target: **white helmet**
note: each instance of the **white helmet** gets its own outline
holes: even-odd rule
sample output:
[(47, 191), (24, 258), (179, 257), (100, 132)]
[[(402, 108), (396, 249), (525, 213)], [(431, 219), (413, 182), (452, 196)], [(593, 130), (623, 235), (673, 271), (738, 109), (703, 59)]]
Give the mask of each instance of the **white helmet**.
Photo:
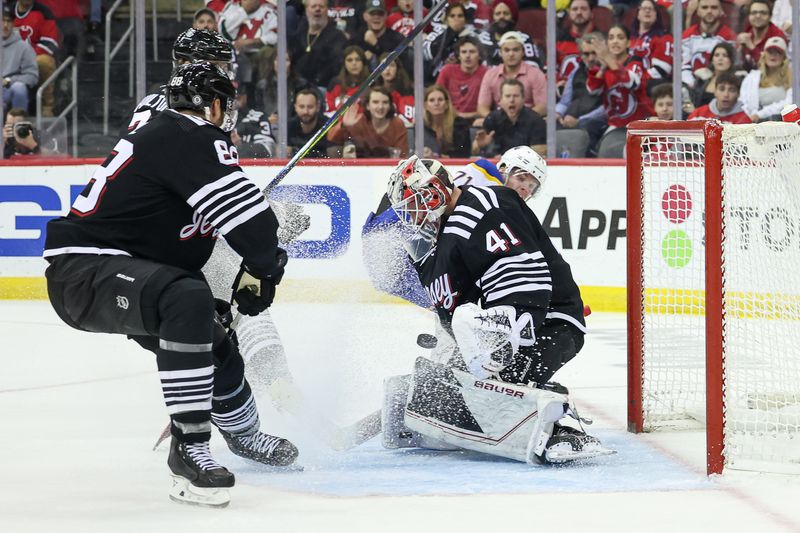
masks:
[(546, 161), (529, 146), (518, 146), (508, 150), (502, 155), (498, 164), (498, 169), (502, 172), (506, 182), (514, 169), (518, 169), (529, 174), (538, 181), (538, 187), (533, 191), (531, 196), (536, 196), (542, 189), (547, 177)]
[(400, 162), (390, 176), (387, 189), (387, 196), (392, 208), (408, 231), (404, 243), (409, 254), (414, 261), (422, 260), (434, 249), (442, 217), (451, 199), (452, 179), (448, 170), (438, 161), (431, 159), (420, 159), (415, 155)]

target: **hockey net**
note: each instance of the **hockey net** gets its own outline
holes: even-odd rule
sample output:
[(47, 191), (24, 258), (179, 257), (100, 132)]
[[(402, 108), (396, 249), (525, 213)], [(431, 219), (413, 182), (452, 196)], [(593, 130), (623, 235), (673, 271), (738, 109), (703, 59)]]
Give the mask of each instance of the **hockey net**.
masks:
[(774, 123), (740, 126), (701, 121), (685, 122), (636, 122), (628, 130), (628, 304), (629, 430), (636, 431), (705, 427), (709, 473), (719, 473), (725, 468), (799, 473), (800, 469), (800, 233), (800, 127), (794, 124)]

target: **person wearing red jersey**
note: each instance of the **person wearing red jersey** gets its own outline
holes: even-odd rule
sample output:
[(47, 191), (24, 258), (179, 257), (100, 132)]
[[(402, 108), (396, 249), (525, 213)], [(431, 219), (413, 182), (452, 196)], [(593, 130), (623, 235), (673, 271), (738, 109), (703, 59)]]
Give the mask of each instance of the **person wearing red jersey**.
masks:
[(682, 37), (682, 82), (693, 88), (697, 80), (693, 74), (697, 70), (709, 66), (711, 50), (720, 42), (726, 41), (734, 43), (736, 39), (736, 34), (731, 28), (722, 23), (723, 12), (721, 8), (720, 0), (699, 0), (697, 12), (700, 22), (691, 26), (684, 31)]
[(364, 50), (357, 46), (352, 45), (345, 48), (343, 54), (344, 58), (343, 65), (338, 76), (331, 81), (327, 88), (326, 97), (326, 114), (331, 115), (344, 103), (348, 96), (357, 91), (359, 87), (369, 75), (368, 62)]
[[(387, 1), (387, 8), (391, 11), (388, 16), (386, 22), (387, 28), (397, 31), (405, 37), (412, 31), (415, 26), (414, 15), (414, 0), (397, 0), (395, 9), (391, 9)], [(423, 9), (423, 18), (427, 15), (428, 9)], [(428, 32), (432, 29), (428, 27), (424, 30)]]
[[(14, 9), (15, 20), (14, 25), (18, 30), (21, 38), (30, 43), (36, 53), (36, 60), (39, 71), (39, 80), (42, 84), (54, 73), (57, 66), (56, 56), (60, 48), (60, 34), (50, 10), (44, 6), (31, 0), (17, 0)], [(42, 97), (42, 115), (47, 116), (53, 116), (54, 96), (55, 85), (51, 84), (45, 90)]]
[(436, 84), (445, 88), (449, 93), (458, 117), (468, 120), (472, 120), (479, 117), (477, 109), (481, 83), (488, 69), (481, 62), (481, 48), (478, 39), (473, 36), (466, 36), (459, 39), (456, 45), (458, 63), (448, 64), (443, 67), (437, 79)]
[(752, 122), (750, 118), (744, 110), (739, 100), (740, 86), (739, 78), (735, 75), (730, 73), (723, 73), (718, 76), (715, 91), (715, 98), (708, 104), (700, 107), (690, 114), (689, 120), (700, 119), (717, 119), (723, 122), (738, 124), (749, 124)]
[[(591, 45), (597, 56), (598, 65), (590, 67), (587, 78), (587, 88), (590, 94), (602, 95), (604, 108), (606, 112), (609, 129), (624, 128), (631, 122), (647, 118), (653, 115), (652, 104), (646, 90), (646, 74), (641, 58), (629, 54), (630, 33), (626, 27), (620, 24), (615, 24), (609, 30), (607, 43), (593, 39)], [(600, 140), (590, 131), (593, 143)]]
[(642, 58), (648, 79), (648, 84), (655, 85), (671, 79), (673, 60), (673, 37), (666, 31), (664, 22), (658, 9), (655, 0), (641, 0), (638, 5), (637, 12), (637, 19), (632, 28), (630, 48), (632, 55), (638, 56)]
[(772, 5), (766, 0), (753, 0), (749, 6), (748, 17), (749, 27), (743, 32), (739, 33), (736, 40), (738, 47), (737, 49), (742, 59), (742, 66), (748, 71), (757, 68), (760, 57), (764, 50), (767, 40), (773, 37), (778, 37), (788, 42), (786, 34), (777, 26), (770, 21), (772, 13)]
[(570, 23), (569, 28), (560, 30), (557, 37), (556, 49), (558, 69), (557, 73), (559, 82), (563, 84), (571, 73), (578, 65), (580, 58), (580, 52), (577, 42), (578, 38), (594, 31), (593, 14), (589, 0), (571, 0), (568, 11), (568, 15)]

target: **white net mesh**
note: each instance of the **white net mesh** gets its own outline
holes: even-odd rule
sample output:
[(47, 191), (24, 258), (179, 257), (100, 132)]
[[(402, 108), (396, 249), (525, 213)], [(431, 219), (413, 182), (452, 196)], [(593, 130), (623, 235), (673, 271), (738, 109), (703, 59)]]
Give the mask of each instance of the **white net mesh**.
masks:
[[(726, 126), (723, 132), (723, 227), (708, 230), (723, 232), (725, 427), (725, 459), (727, 467), (800, 471), (800, 350), (796, 346), (800, 333), (800, 128), (793, 124), (769, 123), (755, 126)], [(702, 135), (677, 132), (642, 136), (643, 285), (644, 289), (643, 341), (643, 409), (645, 430), (703, 424), (705, 416), (705, 218), (704, 213), (705, 153)]]

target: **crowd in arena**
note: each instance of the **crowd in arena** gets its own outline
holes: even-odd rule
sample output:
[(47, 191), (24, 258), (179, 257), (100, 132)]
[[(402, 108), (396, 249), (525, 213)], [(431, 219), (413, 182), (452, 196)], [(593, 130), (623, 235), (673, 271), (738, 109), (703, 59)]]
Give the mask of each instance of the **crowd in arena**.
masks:
[[(790, 55), (791, 10), (789, 0), (685, 0), (681, 72), (673, 72), (672, 1), (668, 0), (558, 0), (556, 109), (547, 109), (545, 0), (453, 0), (424, 32), (423, 49), (424, 116), (415, 117), (412, 47), (408, 47), (311, 153), (318, 157), (406, 157), (413, 143), (412, 128), (415, 120), (424, 120), (424, 155), (438, 157), (495, 156), (514, 146), (528, 145), (544, 155), (547, 143), (545, 116), (554, 112), (560, 141), (580, 139), (558, 154), (563, 157), (621, 157), (625, 126), (636, 119), (673, 118), (672, 78), (679, 75), (684, 89), (680, 104), (684, 119), (715, 118), (736, 124), (773, 120), (792, 99)], [(414, 27), (414, 0), (288, 0), (287, 5), (288, 124), (287, 143), (294, 150), (302, 146)], [(254, 157), (274, 157), (278, 117), (277, 62), (278, 22), (276, 0), (205, 0), (205, 6), (195, 13), (193, 26), (218, 31), (236, 50), (236, 81), (252, 127), (256, 123), (259, 141), (244, 151)], [(80, 5), (88, 0), (16, 0), (7, 11), (22, 40), (33, 50), (36, 69), (30, 68), (31, 53), (20, 54), (28, 64), (27, 76), (13, 73), (4, 59), (4, 103), (9, 107), (29, 109), (29, 92), (55, 69), (63, 48), (96, 43), (101, 0), (91, 0), (91, 16), (81, 15)], [(42, 113), (53, 115), (53, 91), (44, 95)]]

